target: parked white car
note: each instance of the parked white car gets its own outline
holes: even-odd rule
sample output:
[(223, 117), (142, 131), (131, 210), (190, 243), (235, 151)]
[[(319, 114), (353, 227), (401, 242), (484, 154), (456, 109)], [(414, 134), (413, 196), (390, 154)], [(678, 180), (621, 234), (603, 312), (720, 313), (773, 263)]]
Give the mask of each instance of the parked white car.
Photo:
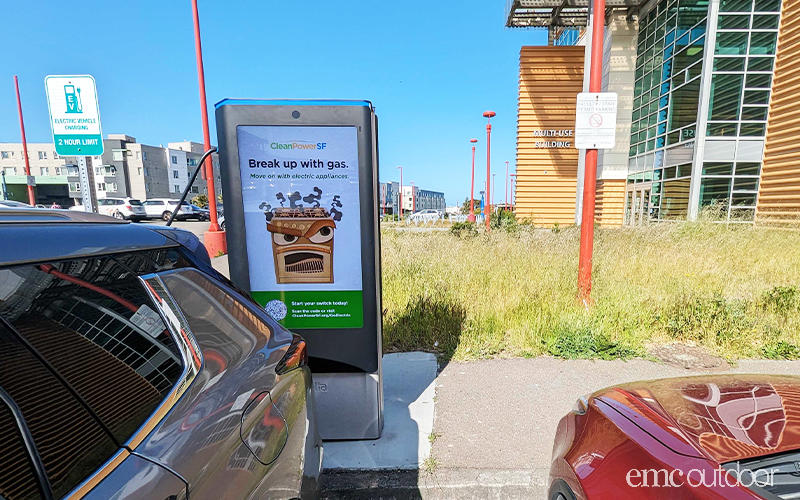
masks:
[(407, 221), (415, 223), (421, 223), (434, 222), (439, 220), (443, 217), (439, 211), (432, 209), (426, 209), (414, 213), (407, 217)]
[[(179, 200), (175, 199), (161, 198), (149, 199), (142, 203), (148, 219), (160, 219), (167, 221), (178, 206)], [(196, 210), (185, 200), (175, 218), (177, 220), (196, 219), (201, 221), (204, 216), (203, 210)]]
[(121, 219), (130, 220), (136, 222), (140, 221), (146, 218), (146, 214), (141, 201), (137, 199), (129, 198), (105, 198), (97, 200), (98, 206), (98, 213)]
[(21, 202), (10, 200), (0, 200), (0, 209), (11, 209), (28, 208), (32, 208), (31, 205)]

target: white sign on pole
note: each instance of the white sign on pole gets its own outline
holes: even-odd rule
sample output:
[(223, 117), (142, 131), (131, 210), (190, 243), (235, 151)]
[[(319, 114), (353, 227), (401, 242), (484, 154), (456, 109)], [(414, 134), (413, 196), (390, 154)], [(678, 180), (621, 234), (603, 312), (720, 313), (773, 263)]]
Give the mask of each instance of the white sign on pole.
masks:
[(103, 154), (103, 143), (95, 81), (91, 75), (82, 75), (62, 76), (50, 75), (45, 78), (46, 90), (56, 153), (60, 156), (99, 156)]
[(613, 92), (605, 92), (601, 93), (579, 93), (577, 97), (575, 135), (575, 149), (612, 149), (615, 145), (615, 141), (617, 106), (617, 94)]

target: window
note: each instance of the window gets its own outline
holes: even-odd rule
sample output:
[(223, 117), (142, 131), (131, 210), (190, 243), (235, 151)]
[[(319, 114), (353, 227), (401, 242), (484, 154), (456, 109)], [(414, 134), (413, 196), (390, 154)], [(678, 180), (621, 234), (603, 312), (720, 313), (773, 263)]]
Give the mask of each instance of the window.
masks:
[(69, 185), (69, 190), (73, 192), (79, 192), (81, 191), (79, 182), (70, 182)]
[(187, 160), (187, 164), (190, 166), (196, 167), (197, 165), (197, 159), (193, 158), (188, 158)]
[(142, 156), (144, 161), (147, 161), (147, 152), (142, 152)]
[(118, 187), (116, 182), (110, 182), (112, 183), (108, 183), (108, 191), (112, 192), (116, 192), (118, 191)]
[(175, 179), (179, 179), (180, 177), (179, 172), (177, 170), (173, 170), (172, 172), (173, 174), (173, 178)]
[(43, 151), (38, 151), (38, 156), (39, 160), (47, 160), (47, 152)]
[(55, 175), (59, 176), (62, 175), (62, 167), (55, 167)]
[(113, 161), (123, 161), (124, 159), (124, 151), (122, 150), (114, 150), (112, 155), (113, 157)]
[(16, 175), (16, 167), (5, 167), (3, 170), (6, 176), (7, 175)]
[(53, 152), (52, 155), (53, 155), (53, 159), (58, 160), (59, 158), (58, 154), (55, 152)]
[(139, 160), (140, 158), (140, 151), (136, 151), (136, 159)]
[(709, 116), (709, 120), (738, 120), (742, 88), (743, 75), (737, 74), (717, 74), (712, 76)]
[(174, 184), (173, 187), (173, 192), (176, 193), (181, 193), (180, 185), (178, 184)]
[(95, 167), (94, 170), (96, 176), (99, 176), (100, 174), (100, 167)]
[(142, 167), (137, 167), (137, 175), (141, 176), (142, 174)]
[[(19, 407), (27, 423), (53, 489), (53, 498), (62, 498), (119, 450), (113, 441), (52, 373), (18, 339), (17, 335), (30, 343), (55, 370), (81, 397), (119, 442), (126, 442), (182, 379), (184, 366), (178, 347), (146, 290), (137, 275), (187, 265), (176, 250), (159, 250), (85, 259), (0, 270), (0, 282), (15, 283), (11, 293), (0, 300), (0, 314), (13, 330), (0, 326), (0, 384)], [(0, 472), (0, 485), (5, 485), (13, 468), (3, 468)], [(4, 460), (10, 443), (3, 440)], [(143, 317), (156, 320), (149, 326)]]
[(173, 155), (172, 154), (171, 159), (172, 164), (178, 165), (177, 164), (177, 156)]
[(49, 167), (40, 167), (40, 175), (49, 175)]
[(72, 176), (78, 176), (79, 174), (79, 167), (74, 165), (71, 165), (67, 167), (67, 175)]
[(191, 193), (196, 194), (200, 193), (199, 192), (199, 188), (196, 186), (192, 186), (191, 189)]
[(12, 151), (3, 151), (1, 152), (0, 153), (0, 159), (13, 159), (14, 157), (14, 152)]
[(97, 183), (97, 189), (100, 191), (106, 191), (106, 184), (103, 182), (99, 182), (101, 183)]
[(149, 172), (148, 167), (144, 167), (144, 176), (148, 177), (149, 176)]

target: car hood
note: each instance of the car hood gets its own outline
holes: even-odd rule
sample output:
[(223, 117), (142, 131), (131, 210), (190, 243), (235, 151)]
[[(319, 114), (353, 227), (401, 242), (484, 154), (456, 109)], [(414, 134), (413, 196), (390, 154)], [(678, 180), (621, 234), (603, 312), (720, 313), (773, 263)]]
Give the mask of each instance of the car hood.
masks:
[(774, 375), (714, 375), (638, 382), (614, 387), (600, 391), (593, 395), (624, 414), (638, 426), (649, 432), (675, 451), (686, 454), (682, 446), (690, 445), (702, 454), (720, 463), (800, 449), (800, 377)]

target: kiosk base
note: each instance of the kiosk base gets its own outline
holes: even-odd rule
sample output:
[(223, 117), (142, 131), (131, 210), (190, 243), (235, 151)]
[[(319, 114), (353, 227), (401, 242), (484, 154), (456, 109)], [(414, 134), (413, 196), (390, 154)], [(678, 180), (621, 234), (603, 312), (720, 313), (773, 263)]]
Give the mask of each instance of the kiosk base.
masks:
[(378, 373), (314, 373), (313, 380), (317, 411), (319, 436), (324, 440), (355, 440), (380, 438), (383, 426), (383, 413), (381, 380)]

